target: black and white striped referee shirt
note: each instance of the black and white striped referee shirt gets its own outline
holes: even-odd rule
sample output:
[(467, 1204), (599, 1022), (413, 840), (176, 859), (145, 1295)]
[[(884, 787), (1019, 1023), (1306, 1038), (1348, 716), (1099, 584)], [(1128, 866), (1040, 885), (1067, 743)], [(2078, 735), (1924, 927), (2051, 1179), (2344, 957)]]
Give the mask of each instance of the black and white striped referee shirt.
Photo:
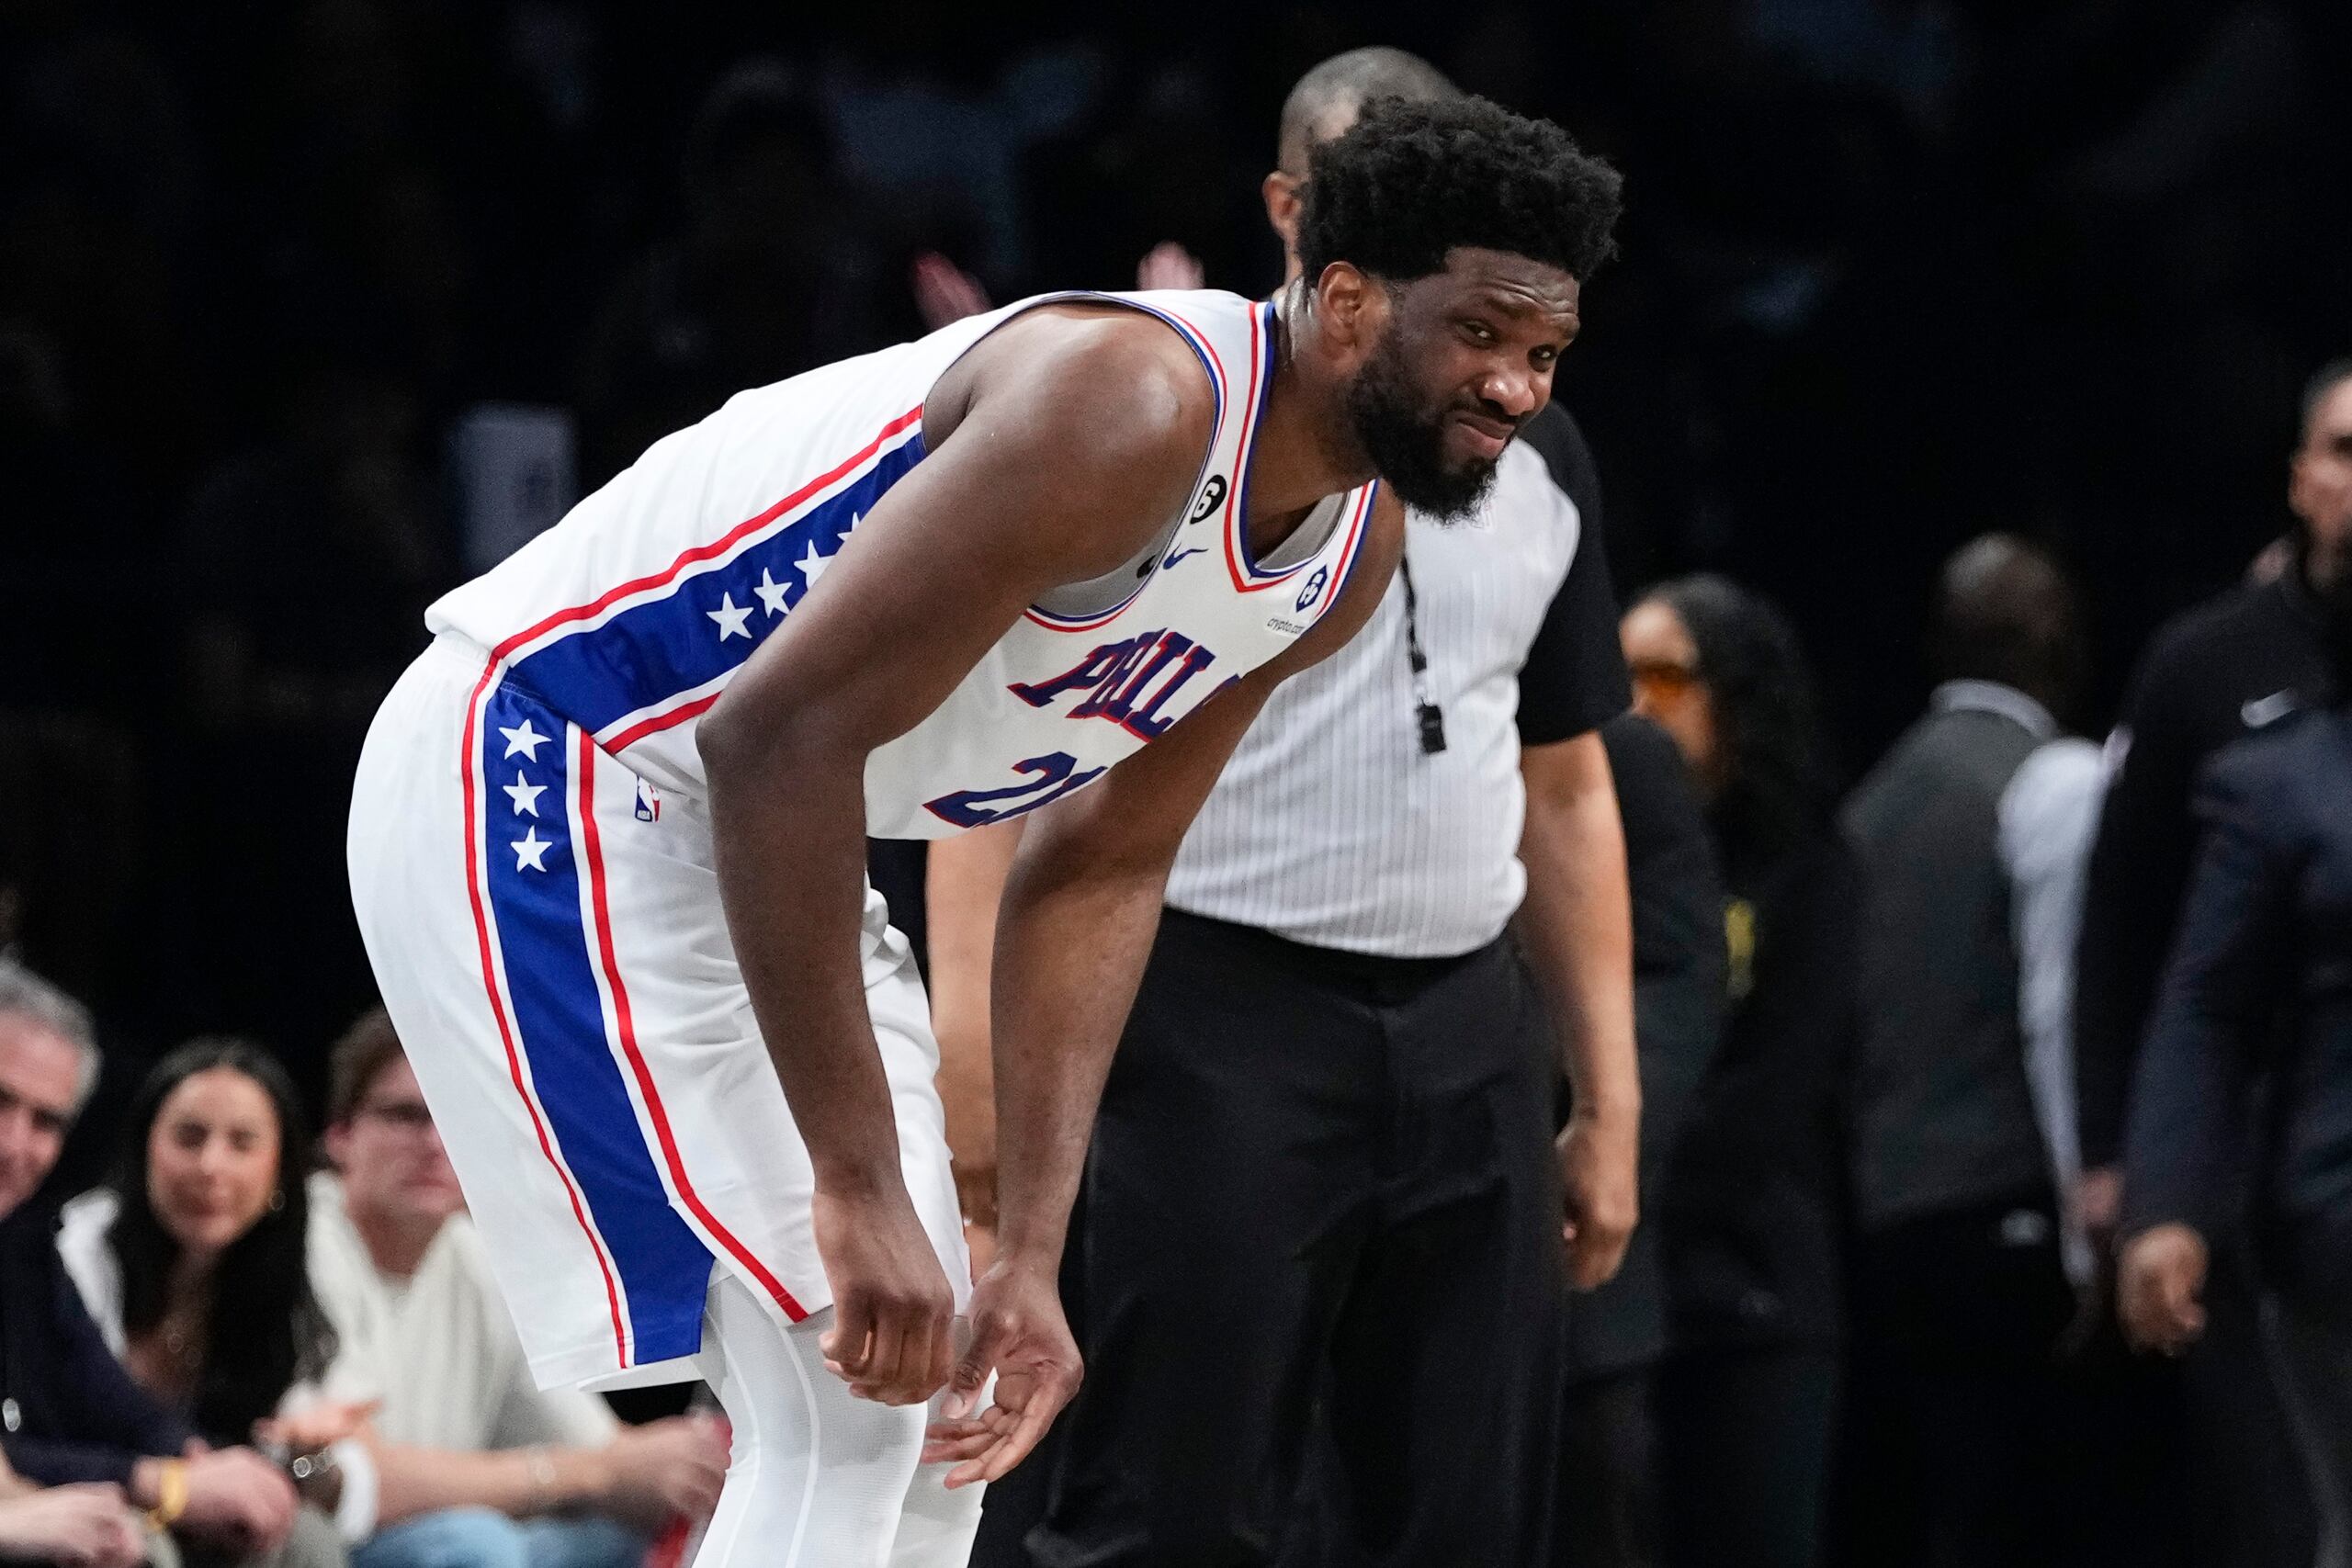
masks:
[(1494, 487), (1476, 515), (1451, 525), (1410, 516), (1407, 544), (1430, 697), (1443, 712), (1444, 750), (1423, 750), (1408, 656), (1406, 599), (1400, 578), (1351, 645), (1281, 686), (1242, 742), (1189, 833), (1167, 886), (1169, 906), (1327, 948), (1398, 957), (1444, 957), (1472, 951), (1498, 936), (1523, 896), (1526, 878), (1516, 853), (1524, 811), (1520, 750), (1589, 732), (1626, 707), (1629, 699), (1600, 525), (1598, 485), (1589, 450), (1572, 420), (1555, 404), (1506, 449)]

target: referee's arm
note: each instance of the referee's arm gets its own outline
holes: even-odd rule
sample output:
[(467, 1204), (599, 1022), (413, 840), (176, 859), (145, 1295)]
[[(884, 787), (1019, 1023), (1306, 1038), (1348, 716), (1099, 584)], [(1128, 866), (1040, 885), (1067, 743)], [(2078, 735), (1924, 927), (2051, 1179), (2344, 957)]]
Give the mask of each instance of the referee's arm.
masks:
[(1638, 1218), (1638, 1138), (1641, 1101), (1633, 1015), (1630, 910), (1623, 830), (1609, 762), (1599, 734), (1589, 733), (1523, 751), (1528, 803), (1520, 854), (1527, 871), (1527, 891), (1516, 920), (1520, 942), (1549, 1007), (1574, 1094), (1574, 1112), (1559, 1141), (1571, 1279), (1579, 1289), (1596, 1288), (1615, 1274)]
[(1571, 1280), (1589, 1290), (1614, 1276), (1637, 1221), (1639, 1134), (1642, 1099), (1634, 1012), (1630, 901), (1623, 830), (1612, 773), (1598, 727), (1624, 710), (1630, 701), (1602, 537), (1597, 471), (1574, 421), (1555, 405), (1531, 423), (1526, 434), (1576, 518), (1577, 551), (1521, 669), (1518, 722), (1527, 804), (1521, 849), (1528, 886), (1514, 926), (1558, 1032), (1563, 1066), (1574, 1090), (1574, 1110), (1559, 1145)]

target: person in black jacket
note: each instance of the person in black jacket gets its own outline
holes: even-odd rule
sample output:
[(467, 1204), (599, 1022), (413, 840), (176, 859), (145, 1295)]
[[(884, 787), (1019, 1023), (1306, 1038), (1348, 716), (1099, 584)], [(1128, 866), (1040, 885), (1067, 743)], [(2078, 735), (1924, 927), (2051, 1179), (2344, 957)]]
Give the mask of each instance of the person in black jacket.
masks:
[(28, 1201), (58, 1156), (64, 1132), (95, 1081), (96, 1053), (86, 1012), (45, 982), (12, 963), (0, 960), (0, 1452), (14, 1473), (44, 1487), (92, 1482), (118, 1485), (131, 1504), (195, 1540), (244, 1556), (263, 1557), (281, 1547), (294, 1520), (296, 1495), (288, 1478), (248, 1447), (191, 1451), (191, 1429), (139, 1390), (108, 1350), (69, 1278), (53, 1243), (49, 1215)]
[(2075, 1043), (2086, 1218), (2111, 1224), (2129, 1086), (2192, 864), (2197, 839), (2189, 795), (2199, 767), (2219, 749), (2308, 705), (2324, 687), (2318, 594), (2335, 580), (2352, 548), (2352, 357), (2333, 362), (2316, 374), (2304, 395), (2301, 442), (2290, 463), (2290, 503), (2296, 521), (2290, 562), (2278, 577), (2233, 588), (2161, 628), (2143, 658), (2109, 748), (2116, 762), (2087, 874), (2077, 960)]
[[(2301, 442), (2291, 459), (2289, 501), (2295, 523), (2285, 571), (2231, 590), (2163, 627), (2143, 656), (2109, 748), (2113, 771), (2086, 875), (2077, 953), (2075, 1036), (2082, 1174), (2075, 1196), (2077, 1217), (2097, 1240), (2109, 1237), (2117, 1218), (2120, 1159), (2130, 1085), (2198, 843), (2190, 796), (2199, 768), (2222, 746), (2278, 722), (2325, 689), (2317, 595), (2340, 574), (2352, 537), (2352, 358), (2330, 363), (2312, 379), (2303, 400)], [(2188, 1420), (2157, 1443), (2187, 1443), (2186, 1463), (2205, 1480), (2188, 1500), (2199, 1560), (2256, 1568), (2299, 1568), (2310, 1560), (2311, 1508), (2299, 1492), (2284, 1419), (2263, 1368), (2256, 1311), (2233, 1223), (2206, 1238), (2219, 1249), (2205, 1337), (2178, 1369)], [(2243, 1174), (2232, 1175), (2231, 1190), (2244, 1196)]]
[[(1658, 1211), (1674, 1154), (1720, 1040), (1724, 1005), (1724, 893), (1704, 815), (1676, 743), (1655, 722), (1628, 712), (1600, 728), (1622, 807), (1632, 914), (1635, 1027), (1642, 1086), (1640, 1204), (1646, 1213)], [(1668, 1343), (1666, 1281), (1657, 1226), (1637, 1228), (1616, 1277), (1568, 1305), (1556, 1568), (1640, 1568), (1656, 1561), (1658, 1532), (1655, 1388)]]
[[(2119, 1308), (2134, 1341), (2175, 1354), (2201, 1333), (2211, 1236), (2233, 1224), (2236, 1172), (2253, 1170), (2255, 1252), (2259, 1280), (2272, 1298), (2271, 1348), (2314, 1492), (2325, 1568), (2352, 1564), (2352, 577), (2339, 576), (2328, 596), (2333, 705), (2298, 715), (2224, 750), (2204, 773), (2196, 801), (2205, 837), (2133, 1090), (2125, 1168)], [(2267, 1077), (2269, 1091), (2256, 1127), (2250, 1102), (2256, 1077)]]
[(1728, 1019), (1723, 1043), (1699, 1090), (1698, 1106), (1668, 1172), (1659, 1210), (1672, 1345), (1660, 1377), (1658, 1411), (1666, 1563), (1672, 1568), (1802, 1568), (1816, 1560), (1838, 1374), (1844, 1188), (1840, 1108), (1857, 1027), (1852, 973), (1861, 889), (1859, 864), (1832, 819), (1834, 798), (1810, 677), (1790, 627), (1771, 606), (1724, 579), (1705, 575), (1663, 583), (1633, 607), (1623, 626), (1637, 711), (1657, 719), (1681, 748), (1704, 801), (1724, 880)]

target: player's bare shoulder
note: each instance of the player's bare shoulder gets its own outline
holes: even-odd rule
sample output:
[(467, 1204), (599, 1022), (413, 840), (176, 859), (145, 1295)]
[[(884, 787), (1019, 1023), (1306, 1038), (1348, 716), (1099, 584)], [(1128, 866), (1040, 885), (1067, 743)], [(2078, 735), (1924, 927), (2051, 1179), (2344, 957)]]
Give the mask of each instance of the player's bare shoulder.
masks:
[(1010, 441), (1034, 452), (1058, 491), (1072, 494), (1111, 493), (1155, 518), (1182, 506), (1218, 420), (1216, 392), (1196, 354), (1179, 333), (1156, 317), (1121, 305), (1076, 300), (1037, 306), (1000, 325), (963, 355), (935, 384), (924, 410), (926, 440), (935, 448), (958, 440)]

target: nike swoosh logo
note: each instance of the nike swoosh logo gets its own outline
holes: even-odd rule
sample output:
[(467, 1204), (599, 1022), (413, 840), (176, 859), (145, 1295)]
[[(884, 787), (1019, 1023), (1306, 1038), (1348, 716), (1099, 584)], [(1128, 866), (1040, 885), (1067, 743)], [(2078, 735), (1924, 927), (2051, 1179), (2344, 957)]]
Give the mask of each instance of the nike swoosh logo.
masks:
[(2246, 702), (2241, 708), (2241, 719), (2248, 729), (2262, 728), (2290, 713), (2299, 705), (2296, 694), (2291, 690), (2282, 690), (2268, 696)]
[(1171, 569), (1182, 560), (1192, 555), (1204, 553), (1206, 547), (1195, 547), (1180, 549), (1170, 553), (1162, 562), (1162, 570)]

